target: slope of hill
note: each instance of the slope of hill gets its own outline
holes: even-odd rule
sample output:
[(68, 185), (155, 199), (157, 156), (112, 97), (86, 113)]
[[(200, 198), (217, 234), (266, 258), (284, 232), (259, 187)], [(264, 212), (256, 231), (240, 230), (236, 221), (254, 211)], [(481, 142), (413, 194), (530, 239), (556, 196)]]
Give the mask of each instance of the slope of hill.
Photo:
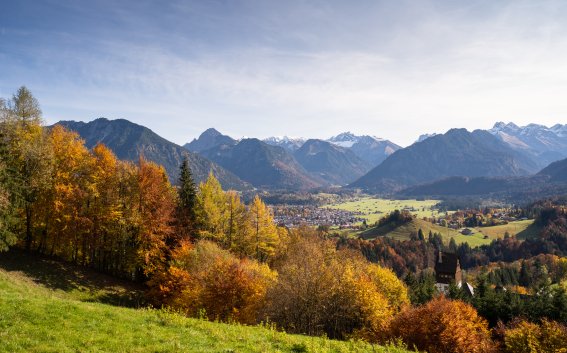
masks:
[(340, 185), (344, 185), (355, 180), (370, 170), (369, 164), (356, 156), (351, 150), (337, 146), (323, 140), (309, 139), (293, 154), (296, 159), (307, 171), (315, 174), (324, 180), (331, 184)]
[(295, 159), (291, 154), (282, 147), (273, 146), (256, 139), (244, 139), (234, 146), (223, 145), (201, 152), (203, 156), (217, 163), (235, 174), (242, 179), (259, 188), (274, 189), (282, 189), (303, 190), (315, 188), (324, 184), (324, 182), (310, 175)]
[(90, 122), (62, 121), (56, 123), (77, 132), (85, 141), (87, 147), (92, 148), (98, 143), (103, 143), (113, 151), (119, 159), (137, 161), (141, 155), (149, 160), (164, 166), (172, 182), (175, 183), (179, 172), (179, 168), (184, 156), (188, 157), (195, 180), (199, 182), (206, 179), (211, 170), (225, 188), (245, 190), (251, 186), (244, 182), (232, 173), (206, 159), (179, 146), (161, 137), (145, 127), (123, 119), (111, 120), (100, 118)]
[(567, 158), (559, 161), (552, 163), (538, 173), (538, 176), (549, 176), (552, 182), (567, 182)]
[[(72, 290), (77, 279), (88, 280), (92, 273), (83, 269), (71, 266), (57, 278), (44, 278), (35, 274), (36, 267), (47, 265), (43, 261), (11, 262), (7, 265), (3, 257), (0, 261), (0, 328), (0, 351), (5, 352), (193, 352), (383, 352), (403, 353), (407, 351), (391, 347), (382, 347), (359, 342), (341, 342), (322, 338), (288, 334), (259, 326), (230, 325), (189, 318), (163, 310), (125, 308), (101, 303), (98, 297), (89, 297), (89, 291), (85, 291), (83, 297), (77, 297)], [(121, 286), (121, 282), (110, 283), (108, 278), (102, 288)], [(53, 280), (70, 284), (60, 288), (53, 288)], [(57, 267), (53, 274), (68, 264), (51, 264)]]
[(394, 152), (402, 148), (391, 141), (368, 135), (358, 136), (348, 132), (329, 138), (327, 141), (341, 147), (348, 148), (356, 155), (363, 160), (369, 163), (373, 167), (378, 165)]
[(513, 149), (486, 131), (478, 130), (469, 133), (466, 129), (453, 129), (442, 135), (437, 135), (395, 152), (381, 164), (349, 186), (357, 187), (379, 192), (390, 192), (399, 190), (406, 187), (453, 176), (479, 177), (484, 176), (492, 177), (501, 176), (519, 176), (531, 174), (538, 170), (537, 164), (529, 157)]
[(371, 239), (382, 236), (389, 237), (400, 240), (409, 240), (411, 234), (417, 234), (420, 228), (427, 238), (429, 232), (441, 234), (444, 242), (447, 243), (454, 237), (456, 244), (467, 243), (472, 247), (491, 243), (492, 239), (484, 239), (484, 235), (479, 232), (472, 235), (464, 235), (455, 230), (449, 228), (436, 225), (430, 222), (419, 219), (414, 219), (406, 223), (399, 225), (393, 225), (387, 224), (383, 226), (371, 228), (361, 233), (360, 236), (364, 239)]
[(237, 141), (226, 135), (221, 134), (220, 132), (213, 128), (209, 128), (200, 135), (197, 139), (193, 139), (190, 143), (185, 144), (183, 147), (190, 151), (195, 152), (200, 152), (209, 149), (213, 148), (220, 145), (235, 145)]
[(541, 168), (553, 162), (567, 157), (567, 125), (558, 124), (550, 128), (546, 126), (537, 124), (530, 124), (526, 126), (518, 126), (511, 122), (507, 124), (498, 121), (489, 132), (496, 136), (511, 147), (520, 151), (533, 155)]

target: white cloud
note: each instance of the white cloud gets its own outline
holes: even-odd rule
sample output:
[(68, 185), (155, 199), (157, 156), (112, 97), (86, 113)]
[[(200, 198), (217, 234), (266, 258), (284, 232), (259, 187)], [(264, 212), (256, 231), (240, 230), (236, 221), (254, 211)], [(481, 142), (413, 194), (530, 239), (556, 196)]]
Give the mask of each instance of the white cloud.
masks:
[[(559, 1), (544, 2), (517, 2), (449, 7), (445, 3), (423, 2), (417, 8), (412, 1), (397, 7), (388, 2), (357, 9), (345, 7), (344, 15), (332, 4), (319, 9), (291, 3), (288, 10), (261, 7), (262, 12), (255, 15), (236, 13), (234, 19), (225, 14), (212, 13), (186, 32), (159, 31), (156, 23), (149, 23), (149, 33), (144, 32), (144, 16), (129, 17), (128, 26), (139, 27), (138, 37), (151, 41), (129, 41), (123, 36), (95, 38), (86, 46), (59, 48), (46, 46), (34, 49), (41, 61), (37, 67), (18, 68), (18, 78), (39, 89), (46, 114), (51, 119), (88, 119), (101, 116), (126, 118), (148, 126), (175, 142), (184, 143), (211, 125), (235, 136), (255, 136), (282, 135), (328, 137), (344, 130), (381, 136), (402, 144), (410, 144), (420, 133), (442, 132), (452, 127), (488, 128), (497, 120), (512, 120), (520, 124), (533, 122), (551, 125), (567, 118), (564, 90), (567, 79), (567, 32), (561, 15), (565, 12)], [(179, 8), (183, 15), (192, 13), (201, 16), (206, 7)], [(230, 27), (240, 20), (245, 21), (237, 36), (230, 36)], [(224, 37), (215, 38), (215, 24)], [(0, 82), (1, 90), (9, 83)]]

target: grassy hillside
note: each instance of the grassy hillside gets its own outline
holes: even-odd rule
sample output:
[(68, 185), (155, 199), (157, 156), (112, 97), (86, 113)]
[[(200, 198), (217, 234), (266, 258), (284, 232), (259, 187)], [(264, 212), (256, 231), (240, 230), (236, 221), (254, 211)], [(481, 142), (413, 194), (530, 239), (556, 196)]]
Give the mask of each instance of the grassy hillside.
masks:
[(507, 231), (511, 236), (516, 236), (520, 239), (525, 239), (533, 237), (537, 235), (542, 229), (536, 225), (533, 220), (522, 220), (508, 223), (508, 224), (489, 227), (480, 227), (476, 228), (476, 230), (488, 236), (492, 239), (503, 238)]
[(37, 260), (23, 254), (8, 254), (0, 253), (0, 352), (232, 352), (406, 352), (400, 349), (379, 347), (359, 342), (342, 342), (297, 335), (290, 335), (267, 328), (223, 324), (188, 318), (161, 310), (128, 308), (110, 305), (122, 301), (132, 304), (137, 290), (109, 277), (43, 259)]
[(420, 219), (413, 219), (413, 220), (397, 227), (391, 225), (387, 225), (380, 227), (370, 229), (360, 234), (364, 239), (371, 239), (380, 236), (386, 236), (401, 240), (409, 239), (411, 233), (417, 233), (420, 228), (427, 238), (429, 231), (433, 233), (439, 233), (443, 236), (444, 242), (449, 242), (450, 238), (454, 238), (457, 244), (466, 242), (473, 247), (490, 243), (492, 239), (484, 239), (484, 235), (479, 232), (469, 235), (464, 235), (455, 230), (449, 228), (436, 225)]
[(427, 237), (429, 231), (441, 234), (446, 243), (453, 237), (457, 244), (464, 243), (468, 243), (472, 247), (488, 244), (493, 240), (499, 238), (503, 238), (507, 231), (511, 236), (516, 236), (520, 239), (525, 239), (536, 236), (541, 229), (533, 223), (533, 220), (527, 220), (507, 223), (509, 224), (489, 227), (484, 227), (470, 228), (474, 232), (469, 235), (462, 235), (459, 231), (436, 225), (420, 219), (415, 219), (410, 222), (396, 227), (390, 224), (383, 226), (369, 229), (359, 234), (365, 239), (372, 239), (379, 236), (386, 236), (401, 240), (409, 239), (411, 233), (417, 233), (420, 228)]

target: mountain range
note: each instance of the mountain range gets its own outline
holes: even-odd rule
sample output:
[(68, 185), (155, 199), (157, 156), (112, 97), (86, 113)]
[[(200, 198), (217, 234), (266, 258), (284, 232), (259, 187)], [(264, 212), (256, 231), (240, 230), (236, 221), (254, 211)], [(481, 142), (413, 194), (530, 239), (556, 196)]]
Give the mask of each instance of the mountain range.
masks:
[(503, 176), (519, 176), (532, 174), (538, 171), (538, 165), (531, 156), (517, 151), (488, 132), (483, 130), (476, 130), (470, 133), (465, 129), (451, 129), (447, 133), (430, 137), (420, 142), (415, 143), (408, 147), (395, 152), (381, 164), (349, 186), (380, 192), (396, 191), (409, 186), (430, 182), (440, 179), (455, 176), (475, 177), (486, 176), (490, 177)]
[(567, 125), (558, 124), (549, 128), (543, 125), (531, 124), (521, 127), (511, 122), (507, 124), (498, 121), (489, 132), (494, 135), (514, 149), (533, 156), (538, 164), (538, 166), (542, 168), (553, 162), (561, 159), (567, 157)]
[(168, 174), (172, 183), (176, 183), (183, 157), (187, 157), (196, 182), (204, 181), (211, 170), (225, 188), (244, 190), (250, 189), (251, 185), (243, 181), (232, 173), (198, 154), (192, 152), (161, 137), (146, 127), (136, 124), (124, 119), (111, 120), (100, 118), (90, 122), (62, 121), (56, 123), (76, 132), (85, 140), (86, 147), (91, 148), (99, 143), (103, 143), (113, 151), (119, 159), (137, 162), (142, 155), (147, 159), (163, 166)]
[(211, 170), (219, 179), (224, 188), (240, 190), (258, 189), (305, 190), (335, 186), (345, 186), (383, 194), (428, 195), (482, 194), (526, 188), (535, 189), (538, 183), (567, 183), (567, 124), (550, 127), (534, 124), (521, 127), (511, 123), (497, 123), (489, 130), (452, 129), (444, 134), (422, 135), (419, 140), (405, 149), (387, 140), (367, 135), (358, 136), (347, 131), (327, 139), (281, 138), (273, 137), (262, 140), (254, 138), (235, 139), (211, 128), (182, 147), (159, 136), (147, 128), (122, 119), (112, 120), (101, 118), (90, 122), (62, 121), (58, 123), (79, 133), (90, 149), (99, 142), (105, 144), (114, 151), (118, 158), (135, 161), (142, 155), (146, 158), (164, 166), (172, 181), (176, 180), (180, 163), (187, 155), (196, 181), (203, 181)]
[(567, 192), (567, 158), (562, 160), (554, 162), (536, 174), (522, 177), (478, 177), (474, 178), (466, 177), (451, 177), (424, 184), (406, 188), (397, 194), (406, 197), (442, 197), (465, 196), (493, 196), (497, 195), (500, 197), (512, 194), (517, 195), (536, 194), (535, 199), (550, 196), (554, 194)]
[(282, 147), (270, 145), (255, 138), (241, 140), (235, 144), (222, 144), (200, 152), (201, 155), (222, 166), (258, 188), (273, 189), (280, 189), (303, 190), (316, 188), (322, 186), (324, 182), (309, 174), (297, 161), (292, 154)]

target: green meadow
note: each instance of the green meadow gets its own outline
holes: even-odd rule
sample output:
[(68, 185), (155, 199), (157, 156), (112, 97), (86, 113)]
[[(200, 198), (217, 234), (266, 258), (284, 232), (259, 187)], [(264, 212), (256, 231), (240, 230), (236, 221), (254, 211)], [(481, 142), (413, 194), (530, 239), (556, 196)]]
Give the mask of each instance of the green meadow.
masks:
[(118, 281), (109, 277), (52, 261), (31, 259), (25, 254), (12, 254), (0, 253), (0, 352), (346, 352), (407, 352), (399, 348), (375, 346), (362, 342), (347, 342), (330, 340), (325, 338), (286, 334), (269, 327), (218, 323), (185, 317), (179, 314), (161, 310), (118, 306), (119, 303), (136, 306), (140, 299), (138, 289), (127, 282)]
[(362, 197), (357, 199), (340, 203), (336, 203), (324, 206), (325, 207), (345, 210), (353, 212), (362, 212), (361, 217), (366, 219), (369, 225), (374, 223), (387, 214), (395, 210), (401, 210), (405, 209), (418, 218), (437, 216), (439, 213), (436, 209), (432, 208), (439, 203), (439, 200), (393, 200), (369, 197)]

